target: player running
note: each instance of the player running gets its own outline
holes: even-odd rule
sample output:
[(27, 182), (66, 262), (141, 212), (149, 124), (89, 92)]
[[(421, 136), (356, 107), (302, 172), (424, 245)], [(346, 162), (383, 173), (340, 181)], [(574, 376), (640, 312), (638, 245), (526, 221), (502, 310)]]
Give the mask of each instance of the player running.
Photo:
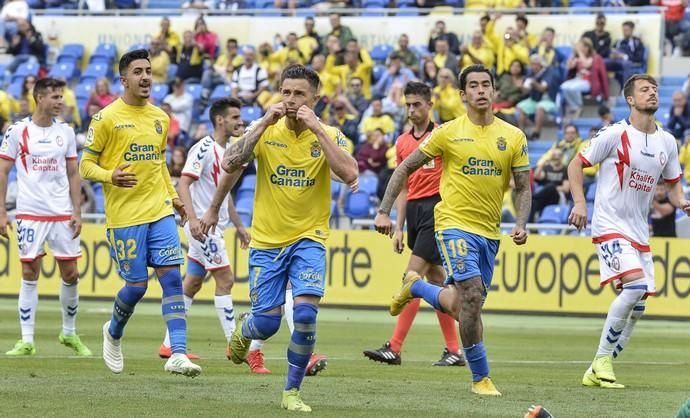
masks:
[(654, 116), (659, 106), (656, 80), (652, 76), (639, 74), (629, 78), (624, 85), (623, 93), (630, 110), (630, 117), (601, 130), (591, 141), (588, 148), (569, 164), (568, 173), (574, 205), (568, 221), (579, 229), (585, 228), (587, 221), (587, 209), (583, 185), (583, 169), (600, 163), (592, 223), (592, 240), (596, 245), (600, 264), (601, 286), (614, 282), (621, 290), (610, 306), (594, 360), (583, 376), (582, 385), (608, 388), (624, 388), (622, 384), (616, 383), (612, 360), (619, 355), (629, 341), (635, 325), (644, 312), (646, 297), (655, 294), (654, 265), (649, 245), (648, 215), (659, 177), (663, 178), (667, 184), (671, 204), (682, 209), (690, 216), (690, 203), (684, 199), (680, 181), (682, 173), (678, 158), (677, 144), (673, 136), (657, 126)]
[(147, 50), (139, 49), (124, 54), (119, 61), (120, 79), (125, 89), (123, 96), (95, 115), (89, 128), (80, 169), (81, 174), (85, 179), (102, 182), (106, 199), (107, 236), (118, 272), (126, 283), (116, 296), (112, 319), (103, 325), (103, 357), (108, 368), (114, 373), (121, 373), (124, 367), (121, 345), (123, 331), (137, 304), (145, 294), (148, 283), (148, 266), (153, 267), (162, 288), (162, 312), (170, 334), (172, 354), (164, 367), (167, 372), (193, 377), (201, 374), (201, 367), (191, 362), (186, 355), (186, 323), (182, 290), (182, 279), (179, 266), (183, 260), (173, 207), (181, 214), (183, 224), (186, 220), (185, 209), (172, 184), (165, 162), (165, 152), (169, 119), (163, 111), (148, 102), (152, 82), (149, 56)]
[(78, 287), (79, 275), (76, 261), (81, 255), (79, 234), (81, 230), (81, 182), (78, 169), (75, 135), (71, 127), (54, 119), (62, 113), (65, 82), (52, 78), (45, 78), (37, 81), (33, 91), (36, 107), (35, 113), (8, 127), (4, 140), (0, 146), (0, 235), (8, 238), (9, 225), (5, 204), (9, 173), (13, 165), (17, 168), (18, 190), (16, 223), (19, 252), (22, 268), (22, 280), (19, 294), (18, 307), (22, 338), (5, 354), (12, 356), (34, 355), (36, 351), (34, 343), (34, 329), (38, 298), (37, 283), (47, 240), (57, 262), (62, 280), (59, 297), (61, 304), (63, 329), (58, 338), (60, 343), (72, 349), (79, 356), (91, 356), (91, 352), (81, 341), (76, 332), (76, 318), (79, 302)]
[(390, 313), (395, 316), (415, 297), (422, 297), (436, 309), (449, 313), (460, 322), (460, 334), (466, 359), (472, 372), (473, 381), (471, 389), (475, 394), (501, 396), (489, 376), (489, 365), (482, 338), (481, 310), (491, 283), (495, 258), (499, 247), (500, 233), (499, 228), (503, 195), (509, 184), (511, 171), (515, 181), (518, 216), (510, 236), (517, 245), (523, 245), (527, 239), (526, 225), (531, 202), (527, 145), (524, 132), (493, 116), (492, 108), (495, 92), (493, 73), (481, 65), (473, 65), (466, 68), (460, 76), (460, 94), (467, 107), (467, 114), (439, 127), (397, 168), (392, 176), (375, 220), (376, 231), (392, 236), (394, 232), (389, 215), (393, 204), (411, 173), (440, 156), (443, 162), (440, 189), (442, 201), (435, 206), (435, 220), (436, 240), (448, 276), (445, 288), (424, 282), (418, 272), (410, 271), (406, 275), (400, 292), (390, 304)]
[[(230, 200), (224, 199), (220, 206), (220, 219), (218, 227), (208, 237), (202, 232), (199, 218), (208, 208), (221, 178), (220, 163), (230, 138), (241, 136), (243, 125), (240, 113), (241, 102), (234, 98), (225, 98), (215, 101), (210, 107), (210, 118), (214, 127), (213, 136), (207, 136), (196, 143), (188, 152), (188, 158), (183, 169), (178, 188), (180, 199), (184, 206), (193, 210), (188, 211), (188, 222), (183, 227), (189, 243), (187, 271), (183, 283), (184, 310), (189, 311), (194, 297), (200, 290), (207, 272), (211, 272), (216, 284), (214, 300), (214, 305), (223, 331), (228, 342), (235, 328), (235, 317), (231, 292), (234, 281), (225, 246), (223, 231), (229, 220), (236, 226), (242, 248), (247, 248), (250, 237)], [(167, 358), (171, 357), (170, 336), (166, 330), (165, 340), (159, 350), (159, 357)], [(238, 176), (233, 173), (234, 178), (232, 184), (236, 182)], [(188, 354), (189, 359), (197, 356)]]
[[(397, 224), (394, 235), (393, 248), (395, 252), (402, 253), (404, 249), (403, 239), (405, 223), (408, 220), (408, 236), (407, 245), (413, 251), (405, 271), (415, 271), (437, 286), (442, 286), (445, 278), (442, 262), (434, 238), (434, 206), (440, 201), (439, 188), (442, 164), (441, 158), (437, 157), (422, 168), (414, 172), (403, 186), (401, 194), (397, 201)], [(413, 81), (406, 84), (404, 95), (408, 111), (408, 118), (414, 126), (409, 131), (399, 136), (395, 143), (397, 163), (401, 164), (436, 127), (429, 117), (431, 106), (431, 89), (423, 83)], [(411, 327), (420, 306), (420, 299), (416, 298), (403, 309), (399, 317), (391, 340), (378, 349), (364, 351), (363, 354), (371, 360), (398, 366), (402, 361), (400, 354), (404, 340)], [(465, 361), (459, 347), (455, 318), (437, 310), (437, 317), (447, 345), (441, 359), (432, 365), (436, 366), (463, 366)]]
[(240, 318), (230, 344), (232, 361), (238, 364), (244, 362), (252, 339), (267, 339), (279, 330), (281, 319), (281, 308), (284, 304), (286, 287), (290, 282), (294, 298), (294, 331), (287, 351), (288, 376), (281, 404), (282, 409), (307, 412), (312, 409), (303, 402), (299, 391), (316, 339), (316, 320), (319, 302), (324, 293), (325, 258), (326, 252), (324, 244), (327, 238), (330, 213), (330, 191), (331, 173), (348, 184), (356, 184), (357, 170), (355, 160), (344, 150), (345, 144), (343, 134), (336, 129), (322, 124), (311, 109), (318, 99), (319, 76), (312, 70), (300, 65), (292, 65), (283, 70), (280, 82), (282, 102), (269, 108), (265, 115), (236, 143), (230, 146), (223, 159), (223, 169), (230, 173), (240, 169), (254, 157), (258, 162), (252, 238), (249, 256), (251, 314)]

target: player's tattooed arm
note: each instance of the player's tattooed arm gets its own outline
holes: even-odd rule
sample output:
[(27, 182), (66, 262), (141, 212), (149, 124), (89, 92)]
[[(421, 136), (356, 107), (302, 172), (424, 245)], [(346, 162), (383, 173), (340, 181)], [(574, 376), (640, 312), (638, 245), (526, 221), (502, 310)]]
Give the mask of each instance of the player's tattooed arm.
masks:
[(258, 123), (252, 130), (247, 133), (239, 140), (230, 146), (225, 152), (221, 166), (228, 173), (230, 173), (241, 169), (245, 164), (249, 163), (252, 159), (254, 149), (266, 127), (263, 123)]
[(531, 208), (532, 199), (529, 170), (517, 171), (513, 172), (516, 194), (515, 201), (517, 213), (516, 225), (524, 229), (527, 224)]
[(386, 214), (390, 214), (393, 204), (405, 185), (408, 178), (412, 173), (433, 159), (419, 150), (416, 150), (397, 167), (392, 175), (385, 192), (385, 194), (378, 211)]

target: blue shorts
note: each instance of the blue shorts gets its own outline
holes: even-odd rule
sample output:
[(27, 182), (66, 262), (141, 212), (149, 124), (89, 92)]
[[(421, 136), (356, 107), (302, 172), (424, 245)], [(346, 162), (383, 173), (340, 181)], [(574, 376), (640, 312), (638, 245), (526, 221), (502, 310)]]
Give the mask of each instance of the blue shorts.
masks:
[(126, 282), (142, 282), (148, 280), (148, 267), (156, 267), (176, 265), (180, 265), (184, 263), (177, 227), (174, 216), (170, 215), (152, 223), (120, 228), (107, 229), (107, 235), (110, 246), (110, 253), (117, 266), (118, 273)]
[(446, 284), (467, 280), (476, 277), (481, 277), (486, 290), (490, 287), (492, 279), (495, 260), (499, 247), (500, 241), (486, 238), (482, 236), (457, 229), (449, 229), (436, 232), (436, 240), (447, 275)]
[(302, 239), (286, 247), (270, 249), (263, 249), (251, 248), (249, 254), (249, 287), (253, 313), (265, 312), (285, 304), (285, 293), (288, 282), (291, 284), (293, 296), (308, 295), (322, 297), (324, 293), (324, 287), (326, 263), (326, 250), (322, 244), (309, 239)]

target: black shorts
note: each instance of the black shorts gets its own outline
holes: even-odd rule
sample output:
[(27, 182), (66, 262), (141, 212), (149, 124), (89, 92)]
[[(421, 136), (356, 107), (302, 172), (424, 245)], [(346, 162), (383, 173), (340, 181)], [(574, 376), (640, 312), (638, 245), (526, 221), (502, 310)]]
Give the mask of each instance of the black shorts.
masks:
[(408, 201), (406, 211), (408, 238), (407, 243), (413, 254), (434, 265), (443, 265), (436, 242), (435, 238), (434, 219), (434, 208), (437, 203), (441, 201), (440, 195), (435, 195), (429, 197)]

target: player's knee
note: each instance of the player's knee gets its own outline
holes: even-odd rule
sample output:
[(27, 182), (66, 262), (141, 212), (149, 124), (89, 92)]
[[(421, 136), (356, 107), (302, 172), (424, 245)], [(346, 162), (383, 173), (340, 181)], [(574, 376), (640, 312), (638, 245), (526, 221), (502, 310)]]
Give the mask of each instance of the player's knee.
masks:
[(190, 297), (194, 297), (200, 290), (202, 286), (202, 280), (195, 278), (191, 279), (188, 277), (186, 277), (183, 282), (183, 293)]
[(171, 269), (165, 272), (159, 276), (159, 281), (161, 285), (163, 292), (164, 296), (182, 293), (182, 278), (179, 269), (175, 268), (176, 269)]
[(295, 324), (315, 324), (317, 316), (318, 310), (317, 306), (313, 304), (309, 303), (299, 303), (294, 305), (293, 312), (293, 319)]
[(63, 282), (70, 285), (73, 284), (77, 283), (79, 278), (79, 273), (76, 267), (62, 272), (61, 275)]
[(22, 278), (27, 281), (34, 281), (38, 280), (39, 274), (40, 269), (38, 264), (34, 262), (30, 262), (26, 263), (22, 263)]
[(273, 313), (258, 313), (252, 315), (251, 321), (244, 322), (243, 333), (244, 335), (253, 339), (260, 339), (264, 340), (269, 338), (279, 331), (282, 315)]
[(623, 296), (635, 303), (642, 301), (648, 291), (648, 287), (643, 278), (636, 279), (623, 284), (623, 288), (621, 294)]
[(233, 276), (229, 270), (223, 270), (214, 275), (216, 286), (216, 295), (227, 295), (231, 293), (231, 290), (234, 284)]

